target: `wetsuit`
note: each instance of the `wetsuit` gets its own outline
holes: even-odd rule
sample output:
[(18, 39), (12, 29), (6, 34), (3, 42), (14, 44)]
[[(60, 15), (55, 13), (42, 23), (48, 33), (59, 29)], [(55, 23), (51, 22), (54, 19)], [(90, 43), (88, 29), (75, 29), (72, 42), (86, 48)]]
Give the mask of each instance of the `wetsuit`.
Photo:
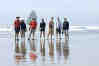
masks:
[(46, 26), (45, 22), (41, 22), (40, 25), (40, 30), (41, 32), (45, 32), (45, 28)]

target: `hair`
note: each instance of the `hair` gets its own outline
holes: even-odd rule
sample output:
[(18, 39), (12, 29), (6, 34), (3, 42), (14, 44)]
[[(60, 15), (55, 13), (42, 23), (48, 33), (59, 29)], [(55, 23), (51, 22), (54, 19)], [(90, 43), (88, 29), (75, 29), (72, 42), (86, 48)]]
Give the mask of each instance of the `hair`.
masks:
[(57, 18), (58, 22), (60, 19), (58, 16)]
[(21, 21), (22, 22), (24, 22), (23, 18)]
[(21, 17), (18, 16), (15, 18), (19, 19)]
[(65, 18), (64, 16), (64, 20), (67, 20), (66, 16)]
[(42, 22), (44, 22), (44, 18), (42, 18)]
[(52, 21), (54, 18), (55, 17), (51, 17)]
[(32, 20), (37, 20), (34, 18), (32, 18)]

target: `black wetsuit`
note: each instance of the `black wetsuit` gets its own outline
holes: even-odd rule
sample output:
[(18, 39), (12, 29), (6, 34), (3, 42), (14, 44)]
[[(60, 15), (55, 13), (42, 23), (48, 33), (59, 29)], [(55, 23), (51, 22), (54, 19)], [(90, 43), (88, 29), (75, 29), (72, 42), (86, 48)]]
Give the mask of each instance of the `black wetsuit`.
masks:
[(63, 30), (69, 30), (69, 22), (68, 21), (64, 21), (63, 26)]
[(45, 29), (46, 25), (45, 22), (41, 22), (40, 25), (40, 29), (41, 33), (43, 30), (45, 33)]
[(39, 31), (45, 31), (45, 30), (46, 25), (45, 22), (41, 22), (40, 25), (41, 30)]
[(21, 22), (20, 27), (21, 25), (21, 30), (27, 31), (26, 30), (26, 24), (23, 22)]

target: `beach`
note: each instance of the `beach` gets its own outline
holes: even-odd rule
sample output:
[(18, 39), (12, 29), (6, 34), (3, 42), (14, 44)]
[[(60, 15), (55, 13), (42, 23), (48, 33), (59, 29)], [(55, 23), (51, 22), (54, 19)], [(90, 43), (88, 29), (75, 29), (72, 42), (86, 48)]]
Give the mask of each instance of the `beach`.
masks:
[[(56, 36), (54, 36), (52, 42), (49, 38), (49, 40), (46, 40), (44, 41), (43, 37), (40, 41), (39, 34), (40, 33), (36, 33), (36, 37), (38, 37), (34, 40), (27, 41), (29, 40), (26, 39), (22, 39), (21, 38), (18, 42), (14, 40), (14, 33), (9, 31), (7, 32), (0, 32), (0, 39), (1, 44), (0, 45), (0, 52), (1, 50), (0, 59), (1, 57), (0, 61), (2, 65), (7, 66), (33, 66), (31, 65), (41, 66), (41, 65), (43, 66), (49, 64), (48, 66), (51, 64), (52, 65), (56, 64), (56, 65), (58, 64), (60, 66), (62, 63), (65, 66), (65, 65), (70, 66), (93, 66), (93, 65), (97, 66), (99, 65), (98, 60), (99, 62), (99, 55), (98, 51), (99, 49), (98, 47), (99, 31), (98, 29), (92, 29), (78, 28), (80, 29), (76, 28), (75, 27), (75, 31), (73, 28), (70, 32), (69, 36), (69, 40), (64, 40), (64, 39), (63, 35), (61, 41), (60, 39), (56, 39)], [(19, 53), (15, 51), (15, 46), (19, 41), (19, 44), (21, 52)], [(23, 54), (21, 47), (22, 48), (23, 46), (23, 48), (25, 47), (26, 49)], [(34, 54), (32, 58), (31, 57), (30, 55), (31, 53)], [(28, 37), (28, 32), (26, 35), (26, 38)], [(5, 35), (1, 35), (1, 34), (3, 34)], [(24, 58), (23, 56), (24, 54)]]

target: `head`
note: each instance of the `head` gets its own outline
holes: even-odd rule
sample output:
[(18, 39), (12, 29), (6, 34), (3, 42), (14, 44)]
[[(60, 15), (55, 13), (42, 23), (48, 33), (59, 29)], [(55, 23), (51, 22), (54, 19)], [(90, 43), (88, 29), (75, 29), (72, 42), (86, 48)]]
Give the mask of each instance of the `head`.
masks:
[(54, 20), (54, 17), (51, 17), (51, 20)]
[(18, 20), (21, 18), (19, 16), (15, 18)]
[(64, 21), (67, 21), (67, 18), (65, 16)]
[(34, 18), (32, 18), (32, 20), (37, 20)]
[(24, 19), (22, 19), (21, 22), (24, 23)]
[(60, 19), (60, 18), (58, 17), (57, 19), (59, 23)]
[(44, 18), (42, 18), (42, 22), (44, 22)]

